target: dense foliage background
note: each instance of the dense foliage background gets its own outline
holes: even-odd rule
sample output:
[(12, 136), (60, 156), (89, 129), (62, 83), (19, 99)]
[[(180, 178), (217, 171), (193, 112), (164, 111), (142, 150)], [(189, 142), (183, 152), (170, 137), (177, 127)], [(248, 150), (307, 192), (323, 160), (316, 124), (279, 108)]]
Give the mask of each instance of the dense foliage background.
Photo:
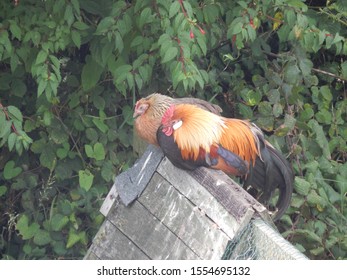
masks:
[(97, 0), (8, 0), (0, 2), (0, 250), (3, 259), (59, 259), (82, 258), (103, 219), (98, 210), (113, 181), (114, 176), (132, 164), (135, 157), (132, 151), (132, 108), (136, 99), (155, 91), (175, 96), (193, 96), (213, 101), (221, 105), (226, 115), (250, 119), (258, 124), (267, 134), (270, 141), (288, 157), (296, 173), (295, 190), (290, 209), (277, 225), (284, 236), (310, 258), (323, 259), (347, 259), (347, 90), (347, 8), (343, 1), (261, 0), (232, 1), (228, 0)]

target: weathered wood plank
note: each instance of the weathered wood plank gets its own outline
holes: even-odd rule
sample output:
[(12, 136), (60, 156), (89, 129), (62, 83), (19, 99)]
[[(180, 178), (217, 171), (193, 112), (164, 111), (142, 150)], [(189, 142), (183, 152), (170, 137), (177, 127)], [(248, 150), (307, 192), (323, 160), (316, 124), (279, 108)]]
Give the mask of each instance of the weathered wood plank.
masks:
[(259, 209), (267, 210), (266, 208), (244, 190), (229, 177), (221, 171), (212, 170), (207, 168), (199, 168), (195, 170), (188, 173), (199, 182), (227, 209), (230, 214), (234, 216), (238, 219), (242, 219), (245, 215), (249, 208), (254, 208), (255, 205)]
[(140, 196), (143, 191), (147, 185), (160, 162), (163, 157), (163, 154), (159, 148), (152, 145), (149, 145), (143, 156), (130, 168), (116, 177), (114, 185), (120, 198), (125, 205), (128, 205)]
[(254, 215), (256, 213), (271, 220), (268, 214), (267, 209), (228, 176), (223, 172), (205, 168), (198, 168), (197, 170), (186, 172), (198, 181), (215, 197), (218, 202), (222, 204), (227, 211), (236, 218), (241, 230), (248, 224), (250, 220)]
[(93, 255), (100, 259), (105, 260), (109, 259), (120, 260), (144, 260), (150, 258), (147, 256), (120, 231), (110, 222), (106, 220), (101, 227), (93, 241), (93, 243), (89, 250), (91, 253), (88, 259), (93, 257)]
[[(260, 203), (258, 201), (227, 175), (221, 171), (218, 171), (206, 168), (200, 168), (193, 171), (186, 172), (189, 174), (203, 185), (228, 211), (232, 215), (239, 217), (239, 222), (240, 226), (247, 224), (250, 218), (254, 216), (254, 214), (261, 217), (275, 228), (276, 228), (266, 207)], [(248, 210), (252, 209), (252, 211)]]
[(109, 192), (106, 197), (100, 209), (101, 214), (102, 214), (106, 217), (108, 214), (113, 205), (118, 197), (118, 192), (117, 192), (115, 184), (114, 184)]
[(91, 251), (91, 246), (84, 258), (86, 260), (100, 260), (100, 258), (98, 256), (97, 257), (95, 253)]
[(157, 172), (153, 177), (146, 189), (138, 200), (142, 204), (148, 209), (176, 235), (202, 259), (221, 259), (229, 238), (224, 232), (219, 229), (217, 224), (212, 221), (202, 212), (163, 178)]
[[(232, 239), (236, 233), (240, 228), (240, 217), (236, 218), (233, 213), (232, 216), (226, 208), (219, 203), (204, 186), (199, 183), (189, 174), (185, 171), (175, 167), (171, 163), (167, 158), (164, 158), (158, 167), (157, 172), (161, 175), (182, 194), (186, 197), (212, 220)], [(250, 207), (246, 208), (245, 206), (241, 209), (247, 209), (243, 211), (244, 215), (243, 222), (250, 220), (254, 213), (254, 210)], [(222, 182), (218, 182), (217, 184), (222, 184)]]
[(142, 205), (136, 200), (130, 207), (126, 207), (121, 203), (117, 203), (112, 209), (109, 215), (109, 221), (113, 224), (150, 258), (151, 259), (198, 259), (198, 256), (188, 247), (161, 222), (155, 217)]

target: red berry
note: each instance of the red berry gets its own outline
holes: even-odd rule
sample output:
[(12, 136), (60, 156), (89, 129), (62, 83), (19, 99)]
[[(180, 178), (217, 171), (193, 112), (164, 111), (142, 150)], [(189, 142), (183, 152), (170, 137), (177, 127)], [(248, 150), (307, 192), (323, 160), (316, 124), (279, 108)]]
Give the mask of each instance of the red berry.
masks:
[(194, 38), (194, 34), (192, 30), (190, 30), (190, 38), (193, 39)]

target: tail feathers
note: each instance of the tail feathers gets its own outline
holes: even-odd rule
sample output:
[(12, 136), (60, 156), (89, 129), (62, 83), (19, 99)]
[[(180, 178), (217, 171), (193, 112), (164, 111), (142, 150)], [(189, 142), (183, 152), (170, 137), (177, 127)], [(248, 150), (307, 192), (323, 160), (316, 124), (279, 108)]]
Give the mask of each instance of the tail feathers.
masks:
[(293, 188), (293, 180), (294, 176), (291, 167), (288, 162), (281, 153), (276, 150), (269, 142), (262, 142), (260, 146), (261, 152), (261, 159), (258, 157), (254, 165), (250, 170), (244, 183), (245, 187), (251, 186), (254, 188), (262, 191), (261, 195), (258, 199), (262, 204), (268, 205), (270, 199), (276, 189), (279, 189), (279, 196), (276, 205), (277, 211), (274, 217), (274, 221), (280, 219), (290, 205)]
[(273, 161), (276, 168), (275, 169), (276, 171), (273, 184), (278, 185), (279, 191), (279, 197), (276, 206), (278, 210), (276, 214), (275, 219), (279, 219), (286, 211), (290, 204), (293, 190), (294, 176), (292, 169), (287, 160), (275, 149), (271, 146), (267, 146), (272, 156)]

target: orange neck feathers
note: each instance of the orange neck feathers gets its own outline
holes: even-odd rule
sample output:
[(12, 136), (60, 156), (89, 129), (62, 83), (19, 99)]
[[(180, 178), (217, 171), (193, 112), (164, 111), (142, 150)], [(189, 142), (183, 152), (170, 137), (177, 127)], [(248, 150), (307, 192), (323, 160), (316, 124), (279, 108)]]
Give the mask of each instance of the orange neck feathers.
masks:
[(201, 153), (201, 149), (209, 153), (212, 145), (220, 145), (232, 152), (238, 155), (245, 160), (254, 164), (255, 160), (258, 155), (257, 139), (250, 129), (251, 124), (246, 121), (235, 119), (230, 119), (224, 118), (204, 110), (196, 106), (188, 104), (175, 105), (173, 112), (168, 112), (162, 120), (162, 125), (168, 125), (171, 121), (171, 124), (181, 121), (182, 123), (173, 133), (174, 139), (182, 153), (182, 156), (185, 160), (190, 158), (196, 160)]

